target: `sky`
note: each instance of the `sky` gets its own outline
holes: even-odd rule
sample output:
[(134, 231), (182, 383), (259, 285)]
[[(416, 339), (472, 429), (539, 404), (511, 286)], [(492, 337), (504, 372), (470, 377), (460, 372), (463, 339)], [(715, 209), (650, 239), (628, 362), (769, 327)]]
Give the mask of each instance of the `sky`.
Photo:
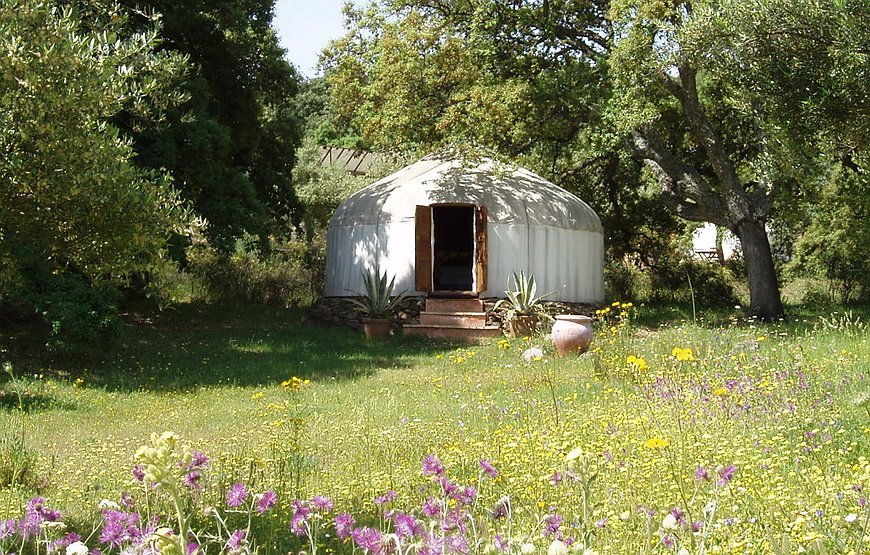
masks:
[(273, 23), (279, 35), (281, 46), (287, 50), (289, 59), (304, 76), (314, 77), (319, 53), (330, 40), (340, 37), (343, 33), (343, 18), (341, 10), (345, 0), (276, 0)]

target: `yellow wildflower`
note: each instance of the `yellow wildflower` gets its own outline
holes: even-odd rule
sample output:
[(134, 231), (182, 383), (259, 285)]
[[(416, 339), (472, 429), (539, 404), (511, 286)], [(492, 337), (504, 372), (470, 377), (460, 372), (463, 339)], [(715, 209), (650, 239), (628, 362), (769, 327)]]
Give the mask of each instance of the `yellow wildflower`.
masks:
[(294, 376), (289, 379), (282, 382), (281, 384), (281, 388), (286, 391), (295, 392), (299, 391), (303, 385), (306, 385), (310, 383), (310, 380), (306, 379), (302, 379), (298, 377)]
[(658, 437), (653, 437), (648, 439), (644, 443), (644, 447), (648, 449), (663, 449), (669, 446), (671, 442), (667, 439)]

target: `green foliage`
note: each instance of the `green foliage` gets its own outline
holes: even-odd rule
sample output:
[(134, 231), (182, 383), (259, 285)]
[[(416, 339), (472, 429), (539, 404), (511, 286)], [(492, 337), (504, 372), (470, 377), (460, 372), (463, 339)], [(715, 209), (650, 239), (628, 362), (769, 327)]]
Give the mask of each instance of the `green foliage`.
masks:
[(735, 285), (738, 280), (735, 276), (740, 274), (716, 263), (691, 259), (677, 255), (667, 255), (655, 259), (650, 266), (637, 260), (630, 262), (625, 260), (608, 264), (605, 269), (608, 298), (628, 298), (656, 303), (690, 303), (693, 299), (700, 309), (719, 309), (730, 308), (742, 304)]
[(373, 182), (373, 178), (368, 176), (355, 176), (341, 166), (324, 166), (320, 164), (319, 145), (308, 138), (300, 150), (298, 163), (294, 169), (294, 186), (297, 194), (304, 207), (304, 219), (306, 230), (312, 233), (317, 230), (325, 230), (336, 208), (353, 193)]
[[(870, 179), (867, 172), (858, 173), (848, 168), (841, 168), (833, 173), (828, 184), (823, 190), (817, 203), (811, 207), (809, 224), (795, 244), (795, 255), (789, 265), (789, 271), (795, 275), (824, 277), (829, 283), (829, 298), (837, 296), (844, 302), (870, 296), (870, 260), (867, 255), (870, 250)], [(866, 165), (870, 156), (860, 160)]]
[(266, 253), (259, 249), (259, 240), (252, 236), (246, 236), (236, 241), (234, 252), (229, 255), (222, 254), (204, 243), (191, 246), (186, 255), (188, 261), (186, 272), (192, 299), (214, 302), (243, 301), (262, 305), (295, 306), (308, 306), (320, 296), (325, 278), (325, 242), (322, 235), (316, 235), (311, 242), (297, 238), (271, 242)]
[(728, 0), (717, 2), (704, 2), (697, 6), (691, 22), (683, 31), (683, 45), (692, 57), (717, 67), (747, 91), (791, 133), (805, 140), (821, 137), (834, 143), (841, 152), (865, 143), (870, 127), (870, 31), (866, 24), (870, 11), (870, 5), (864, 0), (824, 0), (813, 2), (798, 0)]
[(116, 287), (108, 283), (91, 283), (81, 276), (74, 274), (59, 274), (54, 276), (33, 295), (32, 303), (36, 310), (50, 326), (49, 338), (46, 346), (51, 351), (63, 353), (78, 353), (102, 351), (121, 334), (122, 326), (118, 313), (118, 306), (120, 295)]
[(71, 9), (28, 0), (17, 0), (0, 6), (0, 74), (5, 76), (0, 85), (0, 253), (13, 259), (24, 244), (59, 268), (72, 267), (86, 275), (120, 278), (148, 270), (160, 253), (170, 232), (181, 231), (186, 217), (181, 203), (165, 177), (136, 169), (130, 162), (134, 152), (108, 121), (123, 110), (133, 110), (145, 116), (152, 112), (149, 103), (163, 104), (177, 101), (179, 97), (166, 89), (160, 75), (177, 71), (182, 60), (177, 56), (155, 53), (155, 32), (137, 34), (123, 41), (112, 38), (121, 26), (107, 23), (97, 31), (87, 29)]
[(406, 290), (393, 295), (395, 276), (389, 280), (386, 271), (382, 275), (377, 268), (368, 272), (362, 272), (364, 291), (360, 292), (353, 292), (360, 297), (348, 299), (357, 307), (370, 318), (389, 318), (395, 308), (407, 295)]
[(35, 305), (52, 327), (50, 346), (63, 351), (91, 345), (104, 333), (113, 334), (118, 325), (112, 314), (116, 300), (113, 288), (165, 264), (164, 251), (171, 234), (183, 233), (189, 224), (189, 213), (165, 174), (135, 168), (133, 148), (112, 122), (123, 113), (144, 121), (158, 121), (165, 110), (185, 99), (171, 87), (183, 68), (184, 58), (166, 51), (157, 52), (157, 32), (151, 21), (141, 33), (124, 33), (128, 14), (116, 5), (87, 20), (73, 8), (53, 2), (17, 0), (0, 5), (0, 133), (0, 257), (4, 267), (0, 275), (0, 297)]
[(298, 202), (293, 191), (291, 174), (301, 133), (295, 114), (294, 98), (297, 92), (299, 77), (287, 61), (271, 26), (274, 0), (220, 2), (148, 0), (143, 5), (162, 14), (163, 25), (160, 33), (165, 50), (183, 53), (192, 64), (185, 79), (176, 86), (188, 96), (188, 102), (167, 114), (167, 121), (160, 126), (126, 119), (125, 131), (134, 139), (140, 167), (166, 168), (173, 177), (184, 198), (191, 202), (196, 213), (207, 222), (206, 234), (213, 246), (226, 253), (231, 252), (236, 238), (246, 233), (258, 235), (265, 244), (267, 236), (285, 234), (291, 222), (298, 220)]

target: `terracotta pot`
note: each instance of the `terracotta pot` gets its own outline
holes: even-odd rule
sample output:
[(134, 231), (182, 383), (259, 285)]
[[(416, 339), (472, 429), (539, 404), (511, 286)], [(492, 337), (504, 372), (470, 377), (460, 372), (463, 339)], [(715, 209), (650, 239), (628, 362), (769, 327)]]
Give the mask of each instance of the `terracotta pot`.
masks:
[(362, 321), (365, 335), (368, 340), (385, 340), (389, 338), (391, 326), (390, 325), (390, 321), (387, 319), (363, 318)]
[(558, 354), (562, 356), (573, 354), (580, 354), (587, 351), (593, 339), (592, 319), (588, 316), (576, 315), (557, 315), (552, 331), (552, 338)]
[(539, 321), (539, 317), (536, 315), (515, 315), (509, 320), (508, 325), (509, 335), (514, 338), (518, 338), (531, 336), (537, 332)]

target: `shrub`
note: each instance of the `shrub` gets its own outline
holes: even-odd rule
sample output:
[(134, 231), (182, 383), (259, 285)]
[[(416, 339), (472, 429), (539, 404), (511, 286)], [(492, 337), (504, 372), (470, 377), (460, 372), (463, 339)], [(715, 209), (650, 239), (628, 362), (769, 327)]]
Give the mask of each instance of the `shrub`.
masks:
[(52, 351), (64, 353), (81, 353), (99, 350), (121, 334), (121, 321), (118, 315), (119, 291), (113, 286), (106, 283), (91, 283), (85, 277), (70, 273), (54, 274), (46, 283), (32, 293), (32, 305), (50, 327), (47, 348)]
[(727, 307), (740, 303), (731, 282), (732, 277), (728, 270), (717, 264), (681, 258), (671, 258), (661, 261), (650, 269), (651, 296), (657, 300), (690, 301), (693, 294), (696, 304), (709, 307)]
[(208, 301), (242, 301), (260, 304), (275, 304), (285, 306), (308, 306), (319, 297), (325, 277), (325, 240), (317, 235), (310, 242), (296, 237), (279, 242), (274, 240), (267, 252), (263, 252), (253, 237), (247, 236), (237, 241), (233, 254), (225, 257), (206, 245), (195, 245), (188, 250), (188, 270), (199, 287), (199, 293), (192, 296)]

